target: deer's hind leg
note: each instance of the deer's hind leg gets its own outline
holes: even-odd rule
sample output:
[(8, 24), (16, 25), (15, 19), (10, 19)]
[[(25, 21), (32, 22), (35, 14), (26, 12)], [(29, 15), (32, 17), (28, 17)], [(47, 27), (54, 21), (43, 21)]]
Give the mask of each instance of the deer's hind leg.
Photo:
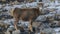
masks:
[(32, 21), (33, 16), (30, 16), (29, 21), (29, 27), (28, 27), (31, 32), (33, 32), (32, 25), (33, 22)]

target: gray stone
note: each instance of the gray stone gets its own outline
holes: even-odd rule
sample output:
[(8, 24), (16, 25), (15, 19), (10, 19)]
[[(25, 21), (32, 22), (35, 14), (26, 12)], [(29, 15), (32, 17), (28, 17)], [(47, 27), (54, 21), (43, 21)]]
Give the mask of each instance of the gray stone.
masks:
[(14, 26), (10, 26), (7, 30), (12, 31), (14, 30)]
[(8, 30), (4, 33), (6, 34), (10, 34), (10, 32)]
[(20, 30), (16, 30), (18, 31), (13, 31), (13, 33), (11, 34), (20, 34)]
[(12, 34), (10, 33), (14, 31), (14, 26), (10, 26), (5, 33), (6, 34)]
[(40, 33), (47, 34), (56, 34), (55, 30), (54, 30), (50, 28), (42, 30), (41, 31)]
[(42, 15), (40, 15), (40, 17), (39, 15), (35, 21), (46, 21), (46, 16)]
[(56, 15), (60, 15), (60, 10), (57, 10), (56, 13)]
[(48, 14), (50, 11), (47, 9), (45, 9), (41, 11), (41, 14)]
[(41, 25), (41, 22), (34, 22), (32, 23), (33, 25), (32, 26), (37, 28), (37, 27)]
[(48, 18), (49, 21), (53, 21), (55, 16), (55, 14), (47, 14), (46, 16), (45, 14), (46, 18)]
[(29, 32), (28, 32), (24, 31), (26, 32), (22, 32), (19, 34), (29, 34)]
[(60, 20), (60, 15), (56, 15), (54, 19), (56, 20)]
[(56, 21), (52, 21), (50, 24), (49, 22), (49, 25), (54, 27), (55, 25), (55, 27), (60, 26), (60, 22), (55, 20)]
[(55, 15), (56, 14), (52, 14), (48, 13), (50, 14), (44, 15), (49, 18), (53, 17), (54, 19)]

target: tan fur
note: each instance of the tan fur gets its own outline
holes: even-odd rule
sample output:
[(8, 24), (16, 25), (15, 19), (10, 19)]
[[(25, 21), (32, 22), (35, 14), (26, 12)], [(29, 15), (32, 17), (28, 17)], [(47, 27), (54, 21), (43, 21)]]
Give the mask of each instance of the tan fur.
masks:
[[(30, 23), (29, 30), (32, 31), (33, 31), (32, 28), (32, 22), (40, 13), (39, 8), (14, 8), (16, 9), (12, 9), (12, 15), (15, 20), (14, 24), (16, 31), (17, 29), (17, 24), (19, 20), (20, 20), (27, 21), (25, 20), (29, 21)], [(27, 18), (28, 19), (26, 19), (26, 18)]]
[(13, 12), (15, 8), (12, 8), (10, 11), (10, 15), (13, 16)]

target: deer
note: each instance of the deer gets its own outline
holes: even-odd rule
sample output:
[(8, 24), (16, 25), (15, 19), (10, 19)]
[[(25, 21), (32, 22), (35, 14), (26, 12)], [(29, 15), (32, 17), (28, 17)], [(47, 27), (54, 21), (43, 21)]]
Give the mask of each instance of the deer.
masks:
[[(41, 13), (39, 7), (35, 8), (17, 8), (17, 7), (11, 11), (11, 13), (15, 21), (14, 22), (14, 26), (16, 30), (18, 30), (17, 25), (18, 21), (20, 20), (25, 21), (29, 21), (29, 24), (28, 29), (32, 32), (33, 32), (32, 28), (32, 24), (33, 22), (40, 14)], [(41, 6), (42, 6), (42, 5), (41, 4)]]
[(29, 21), (29, 25), (30, 23), (29, 28), (32, 32), (32, 23), (36, 17), (40, 14), (40, 12), (38, 8), (26, 8), (28, 9), (24, 8), (26, 9), (15, 8), (13, 12), (13, 17), (15, 20), (14, 24), (16, 31), (17, 29), (17, 25), (16, 24), (18, 23), (19, 19), (25, 21)]

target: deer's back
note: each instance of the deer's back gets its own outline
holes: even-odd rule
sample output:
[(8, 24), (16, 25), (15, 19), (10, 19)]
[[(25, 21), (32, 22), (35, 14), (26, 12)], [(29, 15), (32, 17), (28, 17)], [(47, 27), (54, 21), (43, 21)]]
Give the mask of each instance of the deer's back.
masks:
[(15, 8), (14, 12), (13, 13), (13, 17), (17, 17), (16, 18), (23, 16), (23, 20), (28, 20), (32, 15), (33, 18), (31, 19), (34, 19), (38, 16), (40, 12), (39, 13), (39, 9), (35, 8), (32, 8), (28, 9), (30, 8), (26, 9)]

